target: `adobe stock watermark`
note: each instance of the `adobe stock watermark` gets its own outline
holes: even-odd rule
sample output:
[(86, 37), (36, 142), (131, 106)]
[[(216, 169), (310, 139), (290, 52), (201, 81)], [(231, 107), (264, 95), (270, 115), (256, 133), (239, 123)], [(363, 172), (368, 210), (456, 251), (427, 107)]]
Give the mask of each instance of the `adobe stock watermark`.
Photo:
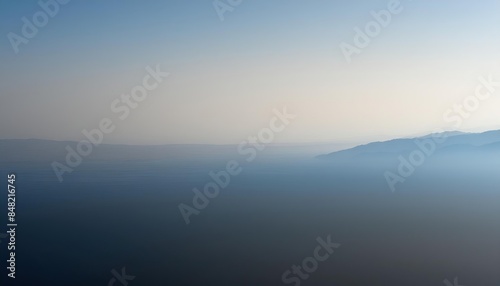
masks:
[[(65, 147), (66, 151), (65, 162), (61, 163), (56, 161), (52, 162), (51, 166), (59, 181), (62, 182), (64, 173), (71, 173), (82, 163), (84, 158), (90, 155), (95, 147), (99, 146), (104, 140), (105, 135), (113, 132), (117, 128), (114, 122), (111, 118), (105, 117), (99, 121), (98, 127), (88, 130), (85, 129), (81, 132), (86, 139), (82, 140), (77, 143), (76, 150), (69, 145)], [(146, 67), (147, 74), (142, 78), (142, 85), (137, 85), (130, 90), (130, 94), (123, 94), (111, 102), (110, 107), (110, 112), (118, 116), (119, 121), (125, 121), (129, 116), (132, 110), (136, 109), (140, 103), (147, 99), (150, 92), (154, 91), (169, 75), (169, 73), (161, 71), (158, 64), (154, 69), (149, 66)]]
[(458, 282), (458, 277), (455, 277), (453, 283), (451, 282), (447, 279), (446, 279), (442, 282), (447, 286), (465, 286), (463, 285), (459, 285)]
[(372, 10), (370, 13), (374, 20), (366, 23), (363, 29), (356, 26), (354, 29), (355, 34), (353, 40), (353, 45), (345, 42), (342, 42), (339, 46), (347, 62), (351, 64), (353, 55), (357, 55), (361, 54), (362, 50), (370, 45), (372, 39), (378, 36), (382, 32), (383, 28), (387, 28), (391, 24), (393, 16), (402, 12), (403, 8), (399, 0), (391, 0), (387, 5), (387, 9), (384, 9), (377, 12)]
[(127, 281), (131, 281), (135, 279), (135, 276), (128, 275), (127, 276), (125, 267), (124, 266), (121, 270), (121, 273), (118, 273), (115, 269), (111, 270), (111, 274), (112, 273), (114, 277), (110, 279), (109, 283), (108, 281), (108, 286), (116, 286), (116, 282), (117, 282), (121, 283), (118, 285), (128, 286), (129, 282)]
[(41, 0), (37, 2), (41, 9), (32, 15), (31, 20), (26, 17), (22, 17), (21, 20), (23, 24), (21, 28), (21, 35), (11, 32), (7, 33), (7, 37), (15, 53), (18, 54), (19, 52), (19, 46), (22, 44), (28, 44), (30, 39), (34, 38), (38, 34), (39, 30), (44, 27), (49, 23), (49, 19), (54, 17), (60, 12), (61, 5), (65, 5), (71, 1), (69, 0)]
[[(224, 170), (217, 172), (212, 171), (208, 174), (211, 180), (204, 185), (203, 192), (196, 188), (192, 189), (194, 195), (192, 199), (192, 206), (181, 202), (178, 207), (184, 220), (187, 225), (191, 222), (190, 217), (193, 215), (199, 215), (201, 211), (209, 205), (211, 199), (215, 199), (219, 194), (221, 189), (225, 189), (229, 186), (232, 177), (239, 175), (244, 169), (236, 159), (228, 161)], [(296, 116), (287, 112), (287, 108), (285, 107), (281, 110), (273, 109), (274, 116), (270, 119), (268, 127), (263, 128), (254, 136), (250, 136), (239, 144), (237, 148), (238, 155), (245, 156), (247, 162), (251, 162), (255, 160), (259, 151), (263, 151), (267, 145), (274, 141), (275, 135), (284, 131), (285, 129)]]
[[(399, 165), (397, 168), (397, 174), (391, 171), (385, 171), (384, 176), (388, 185), (392, 192), (396, 192), (396, 184), (403, 183), (415, 172), (416, 168), (421, 166), (425, 163), (426, 159), (433, 155), (439, 145), (445, 143), (448, 137), (442, 130), (439, 130), (429, 138), (421, 139), (415, 139), (416, 148), (410, 152), (407, 158), (401, 155), (398, 157)], [(480, 84), (476, 86), (474, 95), (469, 95), (460, 103), (455, 103), (452, 108), (447, 109), (443, 114), (443, 118), (446, 123), (453, 123), (452, 129), (457, 130), (462, 126), (464, 121), (480, 108), (481, 103), (489, 99), (496, 92), (496, 88), (500, 87), (500, 81), (495, 81), (491, 73), (487, 79), (481, 75), (478, 79)]]
[(302, 262), (298, 265), (293, 265), (290, 270), (285, 271), (282, 276), (282, 280), (284, 284), (294, 284), (294, 286), (299, 286), (303, 280), (307, 280), (313, 272), (317, 270), (319, 266), (319, 262), (323, 262), (327, 260), (334, 252), (334, 250), (340, 247), (340, 243), (335, 243), (331, 241), (331, 235), (328, 235), (326, 241), (319, 237), (315, 240), (320, 244), (313, 250), (312, 256), (304, 258)]
[(221, 22), (225, 21), (224, 14), (227, 12), (233, 12), (237, 6), (238, 7), (243, 1), (244, 0), (214, 0), (212, 4)]

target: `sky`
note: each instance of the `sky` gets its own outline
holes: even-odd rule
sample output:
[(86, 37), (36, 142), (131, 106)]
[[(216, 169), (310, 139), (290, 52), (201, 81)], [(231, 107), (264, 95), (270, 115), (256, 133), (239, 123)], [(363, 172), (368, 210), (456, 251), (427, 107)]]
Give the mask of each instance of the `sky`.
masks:
[[(140, 1), (90, 1), (72, 0), (65, 4), (29, 39), (23, 36), (23, 17), (32, 22), (34, 15), (43, 10), (37, 1), (0, 1), (0, 139), (22, 139), (83, 140), (82, 130), (96, 129), (103, 118), (111, 118), (117, 128), (105, 137), (105, 143), (142, 144), (237, 144), (267, 126), (275, 109), (286, 109), (297, 116), (286, 129), (275, 137), (275, 143), (296, 143), (372, 141), (429, 133), (439, 129), (475, 132), (500, 128), (500, 91), (496, 92), (455, 125), (443, 117), (449, 109), (474, 95), (480, 77), (500, 79), (499, 59), (500, 35), (499, 1), (452, 1), (408, 0), (400, 2), (401, 12), (391, 15), (391, 21), (370, 39), (370, 43), (347, 61), (340, 47), (341, 43), (354, 45), (355, 27), (363, 30), (373, 19), (372, 11), (388, 10), (389, 1), (370, 0), (312, 1), (243, 0), (220, 16), (210, 0)], [(112, 108), (113, 103), (142, 83), (148, 67), (170, 73), (122, 120)], [(9, 36), (13, 33), (28, 40), (17, 45), (17, 54)], [(227, 5), (232, 1), (220, 0)]]

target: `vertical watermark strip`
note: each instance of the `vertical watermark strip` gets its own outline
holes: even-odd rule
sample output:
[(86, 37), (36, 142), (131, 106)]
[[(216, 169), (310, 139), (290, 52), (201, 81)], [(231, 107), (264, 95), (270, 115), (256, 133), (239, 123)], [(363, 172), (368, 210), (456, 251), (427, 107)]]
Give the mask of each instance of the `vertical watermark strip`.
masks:
[(7, 199), (8, 214), (8, 218), (7, 229), (8, 227), (7, 235), (9, 238), (7, 249), (9, 250), (9, 258), (7, 261), (8, 266), (7, 269), (9, 270), (8, 275), (9, 278), (15, 279), (16, 271), (16, 256), (15, 258), (16, 250), (16, 229), (17, 225), (16, 220), (16, 176), (13, 172), (7, 175), (7, 187), (8, 195), (7, 193), (8, 201)]

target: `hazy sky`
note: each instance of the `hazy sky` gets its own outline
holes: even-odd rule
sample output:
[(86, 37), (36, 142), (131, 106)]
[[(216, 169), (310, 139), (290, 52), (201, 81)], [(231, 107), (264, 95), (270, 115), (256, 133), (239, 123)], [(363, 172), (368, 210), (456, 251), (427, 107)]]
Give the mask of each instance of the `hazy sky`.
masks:
[[(146, 1), (91, 1), (73, 0), (63, 6), (27, 43), (19, 44), (19, 54), (15, 53), (7, 35), (10, 31), (22, 37), (23, 17), (30, 19), (41, 9), (36, 1), (0, 1), (0, 138), (34, 138), (64, 140), (81, 140), (81, 130), (96, 128), (102, 118), (111, 118), (116, 124), (116, 130), (104, 139), (108, 143), (149, 144), (184, 143), (238, 143), (266, 126), (272, 116), (272, 109), (286, 107), (298, 117), (276, 138), (276, 142), (319, 142), (376, 140), (429, 132), (439, 128), (454, 129), (443, 118), (443, 114), (455, 104), (474, 94), (480, 76), (492, 75), (500, 81), (499, 57), (500, 43), (500, 5), (498, 0), (473, 1), (439, 1), (425, 0), (401, 1), (402, 11), (393, 18), (359, 55), (354, 55), (349, 64), (338, 46), (343, 42), (353, 44), (355, 26), (362, 28), (372, 19), (369, 11), (385, 9), (390, 1), (304, 1), (245, 0), (231, 12), (225, 13), (222, 22), (210, 0)], [(113, 101), (143, 82), (147, 66), (158, 66), (171, 75), (122, 121), (109, 109)], [(460, 129), (475, 131), (500, 128), (500, 87), (498, 92), (461, 124)]]

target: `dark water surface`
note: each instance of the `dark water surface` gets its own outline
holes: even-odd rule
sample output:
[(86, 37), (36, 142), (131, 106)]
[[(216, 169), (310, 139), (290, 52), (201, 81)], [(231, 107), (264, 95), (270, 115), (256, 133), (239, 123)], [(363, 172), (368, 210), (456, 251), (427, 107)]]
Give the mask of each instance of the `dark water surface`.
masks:
[[(192, 205), (193, 189), (212, 181), (207, 173), (224, 169), (226, 159), (204, 161), (86, 162), (59, 184), (47, 164), (10, 164), (9, 169), (17, 171), (17, 267), (15, 283), (1, 285), (107, 285), (114, 276), (110, 271), (126, 268), (126, 274), (136, 276), (127, 285), (285, 285), (281, 278), (284, 272), (313, 254), (318, 238), (329, 237), (341, 246), (299, 285), (445, 285), (442, 280), (458, 278), (460, 286), (500, 285), (500, 187), (499, 164), (479, 167), (424, 165), (392, 194), (383, 176), (384, 171), (395, 166), (339, 166), (332, 163), (309, 159), (279, 157), (279, 159), (259, 160), (243, 165), (243, 172), (232, 179), (229, 185), (186, 225), (177, 206), (181, 203)], [(6, 258), (6, 240), (0, 244), (4, 266)], [(2, 269), (2, 282), (7, 270)], [(2, 178), (8, 170), (2, 169)], [(5, 203), (5, 194), (0, 201)], [(114, 285), (123, 285), (117, 280)]]

